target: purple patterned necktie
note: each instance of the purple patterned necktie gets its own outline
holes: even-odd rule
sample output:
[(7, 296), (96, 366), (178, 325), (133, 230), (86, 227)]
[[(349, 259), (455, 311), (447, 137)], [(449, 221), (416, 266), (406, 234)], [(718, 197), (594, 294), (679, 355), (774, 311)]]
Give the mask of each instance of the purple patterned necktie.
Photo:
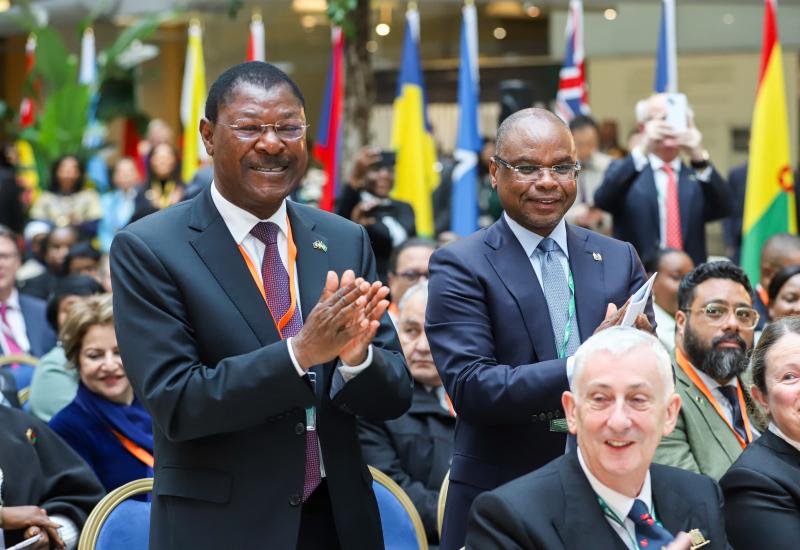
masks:
[[(278, 226), (271, 222), (258, 222), (249, 233), (265, 244), (265, 251), (261, 267), (262, 278), (268, 307), (276, 323), (280, 321), (289, 309), (291, 305), (290, 284), (289, 277), (280, 256), (277, 244)], [(303, 501), (306, 501), (311, 494), (321, 482), (321, 468), (318, 439), (316, 429), (306, 429), (306, 457)], [(292, 317), (281, 331), (282, 338), (294, 337), (303, 326), (302, 316), (296, 307)]]

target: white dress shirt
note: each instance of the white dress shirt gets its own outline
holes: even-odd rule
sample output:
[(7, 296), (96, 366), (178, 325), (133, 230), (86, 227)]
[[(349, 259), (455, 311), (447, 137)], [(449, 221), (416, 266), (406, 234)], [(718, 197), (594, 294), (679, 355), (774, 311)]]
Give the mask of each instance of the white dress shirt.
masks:
[[(14, 287), (5, 303), (7, 307), (6, 313), (6, 317), (8, 321), (9, 328), (16, 343), (27, 354), (30, 350), (30, 343), (27, 334), (26, 324), (22, 312), (19, 299), (19, 291)], [(9, 349), (5, 337), (0, 337), (0, 343), (3, 353), (7, 355), (11, 353)]]
[(790, 438), (783, 432), (772, 422), (769, 423), (768, 430), (783, 440), (788, 444), (800, 452), (800, 442)]
[(622, 525), (606, 515), (606, 519), (611, 527), (617, 534), (629, 550), (639, 550), (636, 544), (635, 523), (627, 517), (637, 499), (642, 501), (650, 511), (651, 516), (656, 517), (652, 500), (651, 479), (649, 469), (639, 494), (634, 498), (628, 497), (604, 485), (590, 472), (582, 456), (579, 446), (577, 450), (580, 466), (595, 493), (604, 500), (617, 517), (624, 520)]

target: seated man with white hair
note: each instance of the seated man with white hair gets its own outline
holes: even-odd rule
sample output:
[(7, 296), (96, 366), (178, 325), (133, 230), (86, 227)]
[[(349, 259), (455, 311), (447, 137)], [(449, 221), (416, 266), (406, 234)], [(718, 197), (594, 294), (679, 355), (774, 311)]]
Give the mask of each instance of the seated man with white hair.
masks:
[(575, 355), (575, 367), (569, 391), (563, 392), (562, 401), (570, 433), (577, 436), (578, 448), (535, 471), (479, 496), (472, 507), (467, 534), (467, 549), (582, 549), (587, 548), (688, 550), (705, 541), (704, 550), (728, 549), (723, 520), (721, 491), (715, 481), (705, 476), (651, 463), (660, 439), (674, 428), (681, 401), (675, 390), (670, 358), (656, 337), (632, 328), (613, 327), (594, 335), (579, 347)]

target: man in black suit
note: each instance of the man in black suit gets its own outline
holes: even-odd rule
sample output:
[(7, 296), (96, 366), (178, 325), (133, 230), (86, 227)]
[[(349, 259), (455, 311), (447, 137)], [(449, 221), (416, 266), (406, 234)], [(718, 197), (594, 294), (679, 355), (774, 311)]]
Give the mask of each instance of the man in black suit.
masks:
[[(637, 117), (643, 137), (643, 143), (632, 150), (630, 155), (611, 164), (594, 196), (595, 206), (611, 213), (613, 217), (613, 233), (616, 238), (632, 243), (641, 257), (648, 257), (659, 248), (673, 248), (685, 251), (697, 266), (707, 259), (705, 223), (728, 216), (731, 206), (731, 199), (728, 185), (710, 162), (708, 154), (702, 143), (702, 134), (694, 127), (691, 114), (687, 112), (687, 128), (680, 132), (666, 120), (668, 109), (668, 94), (657, 94), (637, 104)], [(680, 154), (686, 154), (688, 165), (682, 162)]]
[(654, 336), (628, 328), (614, 327), (595, 335), (582, 344), (575, 356), (575, 369), (570, 391), (563, 392), (562, 400), (570, 432), (577, 436), (579, 449), (555, 460), (546, 466), (478, 497), (472, 509), (467, 535), (467, 549), (539, 549), (546, 550), (595, 548), (610, 549), (689, 549), (693, 542), (686, 532), (700, 530), (692, 538), (704, 537), (708, 541), (707, 550), (727, 548), (722, 509), (721, 491), (714, 481), (705, 476), (651, 463), (660, 438), (674, 428), (681, 401), (675, 392), (669, 356)]
[(150, 546), (154, 550), (178, 548), (374, 549), (382, 546), (380, 521), (369, 472), (361, 457), (355, 415), (379, 419), (396, 418), (410, 405), (411, 381), (386, 310), (388, 289), (375, 282), (375, 263), (365, 229), (334, 215), (286, 201), (301, 179), (307, 163), (304, 100), (295, 83), (275, 66), (253, 61), (227, 69), (210, 88), (200, 132), (208, 154), (214, 158), (214, 183), (196, 198), (164, 210), (131, 225), (117, 235), (112, 246), (111, 261), (118, 341), (131, 384), (154, 418), (155, 470)]

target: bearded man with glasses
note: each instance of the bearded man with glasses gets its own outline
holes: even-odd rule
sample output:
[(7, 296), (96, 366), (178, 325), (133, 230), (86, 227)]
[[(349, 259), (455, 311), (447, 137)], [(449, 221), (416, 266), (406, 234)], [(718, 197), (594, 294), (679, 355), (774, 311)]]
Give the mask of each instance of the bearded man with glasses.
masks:
[[(524, 109), (503, 120), (497, 135), (496, 152), (488, 170), (505, 212), (494, 225), (435, 251), (430, 261), (430, 292), (426, 315), (426, 331), (435, 362), (458, 417), (441, 546), (444, 550), (463, 547), (469, 507), (477, 495), (536, 469), (565, 452), (567, 427), (560, 400), (572, 371), (572, 357), (579, 344), (596, 332), (621, 323), (627, 298), (645, 281), (645, 273), (633, 246), (567, 223), (563, 217), (576, 198), (576, 178), (580, 169), (574, 142), (568, 127), (555, 115), (543, 109)], [(652, 308), (648, 305), (647, 316), (639, 315), (636, 326), (652, 332)]]
[(759, 315), (753, 307), (753, 289), (744, 271), (733, 263), (725, 261), (701, 264), (682, 279), (678, 292), (678, 310), (676, 314), (676, 336), (675, 359), (676, 389), (683, 403), (674, 431), (662, 439), (654, 461), (704, 474), (718, 480), (742, 452), (759, 434), (748, 413), (752, 408), (745, 376)]

